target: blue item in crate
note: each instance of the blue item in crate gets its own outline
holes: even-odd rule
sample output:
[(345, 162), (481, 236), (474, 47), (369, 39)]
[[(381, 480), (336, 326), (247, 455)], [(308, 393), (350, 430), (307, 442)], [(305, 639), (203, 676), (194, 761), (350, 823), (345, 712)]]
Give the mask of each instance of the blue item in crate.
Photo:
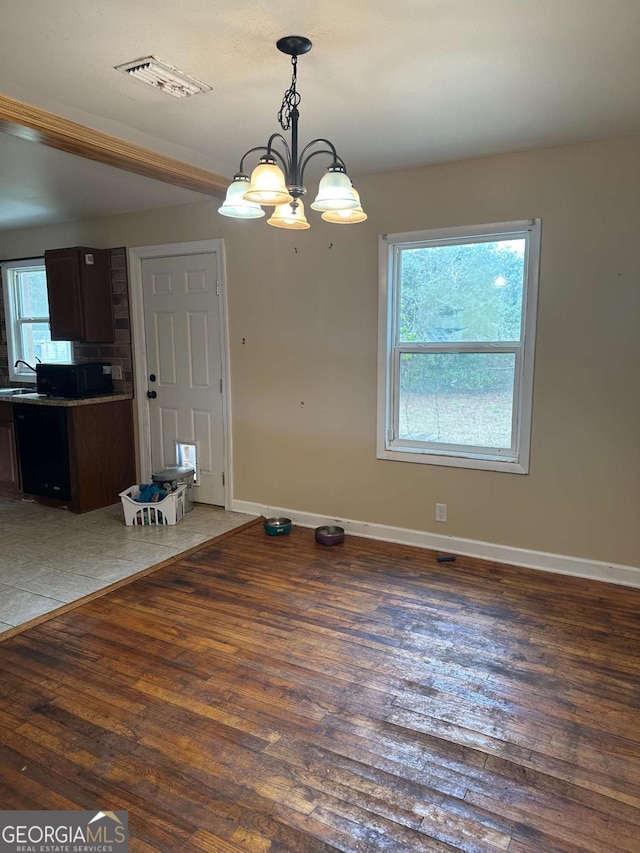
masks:
[(148, 503), (157, 502), (167, 497), (168, 492), (154, 483), (152, 484), (140, 484), (139, 488), (140, 492), (138, 497), (135, 500), (142, 503)]

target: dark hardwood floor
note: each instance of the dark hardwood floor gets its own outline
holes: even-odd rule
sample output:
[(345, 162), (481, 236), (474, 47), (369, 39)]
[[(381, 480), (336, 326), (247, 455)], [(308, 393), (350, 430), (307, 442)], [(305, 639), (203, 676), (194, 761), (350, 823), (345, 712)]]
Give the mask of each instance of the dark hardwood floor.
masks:
[(132, 853), (267, 853), (505, 851), (512, 853), (638, 853), (640, 846), (640, 591), (461, 558), (438, 565), (432, 552), (348, 537), (342, 546), (316, 545), (312, 531), (295, 528), (290, 536), (267, 538), (258, 524), (0, 644), (0, 809), (128, 809)]

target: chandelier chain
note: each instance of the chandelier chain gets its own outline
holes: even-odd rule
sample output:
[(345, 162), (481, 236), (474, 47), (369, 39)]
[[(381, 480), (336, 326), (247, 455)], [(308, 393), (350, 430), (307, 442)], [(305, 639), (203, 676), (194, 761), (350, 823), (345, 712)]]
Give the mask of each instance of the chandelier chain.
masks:
[(279, 111), (277, 117), (281, 127), (284, 131), (288, 131), (291, 127), (292, 112), (297, 109), (301, 101), (301, 96), (297, 91), (296, 87), (297, 79), (297, 56), (293, 55), (291, 61), (293, 67), (291, 84), (284, 94), (282, 103)]

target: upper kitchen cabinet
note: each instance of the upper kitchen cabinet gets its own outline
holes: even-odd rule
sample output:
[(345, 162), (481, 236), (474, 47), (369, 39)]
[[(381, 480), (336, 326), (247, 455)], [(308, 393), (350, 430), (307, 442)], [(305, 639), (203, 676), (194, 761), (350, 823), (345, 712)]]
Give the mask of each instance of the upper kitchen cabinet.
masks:
[(92, 343), (105, 342), (114, 342), (115, 336), (111, 291), (109, 250), (82, 247), (45, 250), (45, 261), (50, 317), (51, 339)]

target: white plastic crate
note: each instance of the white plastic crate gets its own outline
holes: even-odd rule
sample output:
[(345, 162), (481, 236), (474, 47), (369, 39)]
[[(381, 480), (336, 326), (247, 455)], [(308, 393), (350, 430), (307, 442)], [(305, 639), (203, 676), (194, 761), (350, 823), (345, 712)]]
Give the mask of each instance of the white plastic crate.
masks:
[(139, 486), (135, 485), (120, 493), (125, 519), (126, 526), (161, 525), (174, 525), (183, 517), (185, 508), (185, 494), (188, 484), (181, 484), (175, 491), (170, 493), (163, 499), (157, 502), (146, 503), (135, 500), (140, 494)]

